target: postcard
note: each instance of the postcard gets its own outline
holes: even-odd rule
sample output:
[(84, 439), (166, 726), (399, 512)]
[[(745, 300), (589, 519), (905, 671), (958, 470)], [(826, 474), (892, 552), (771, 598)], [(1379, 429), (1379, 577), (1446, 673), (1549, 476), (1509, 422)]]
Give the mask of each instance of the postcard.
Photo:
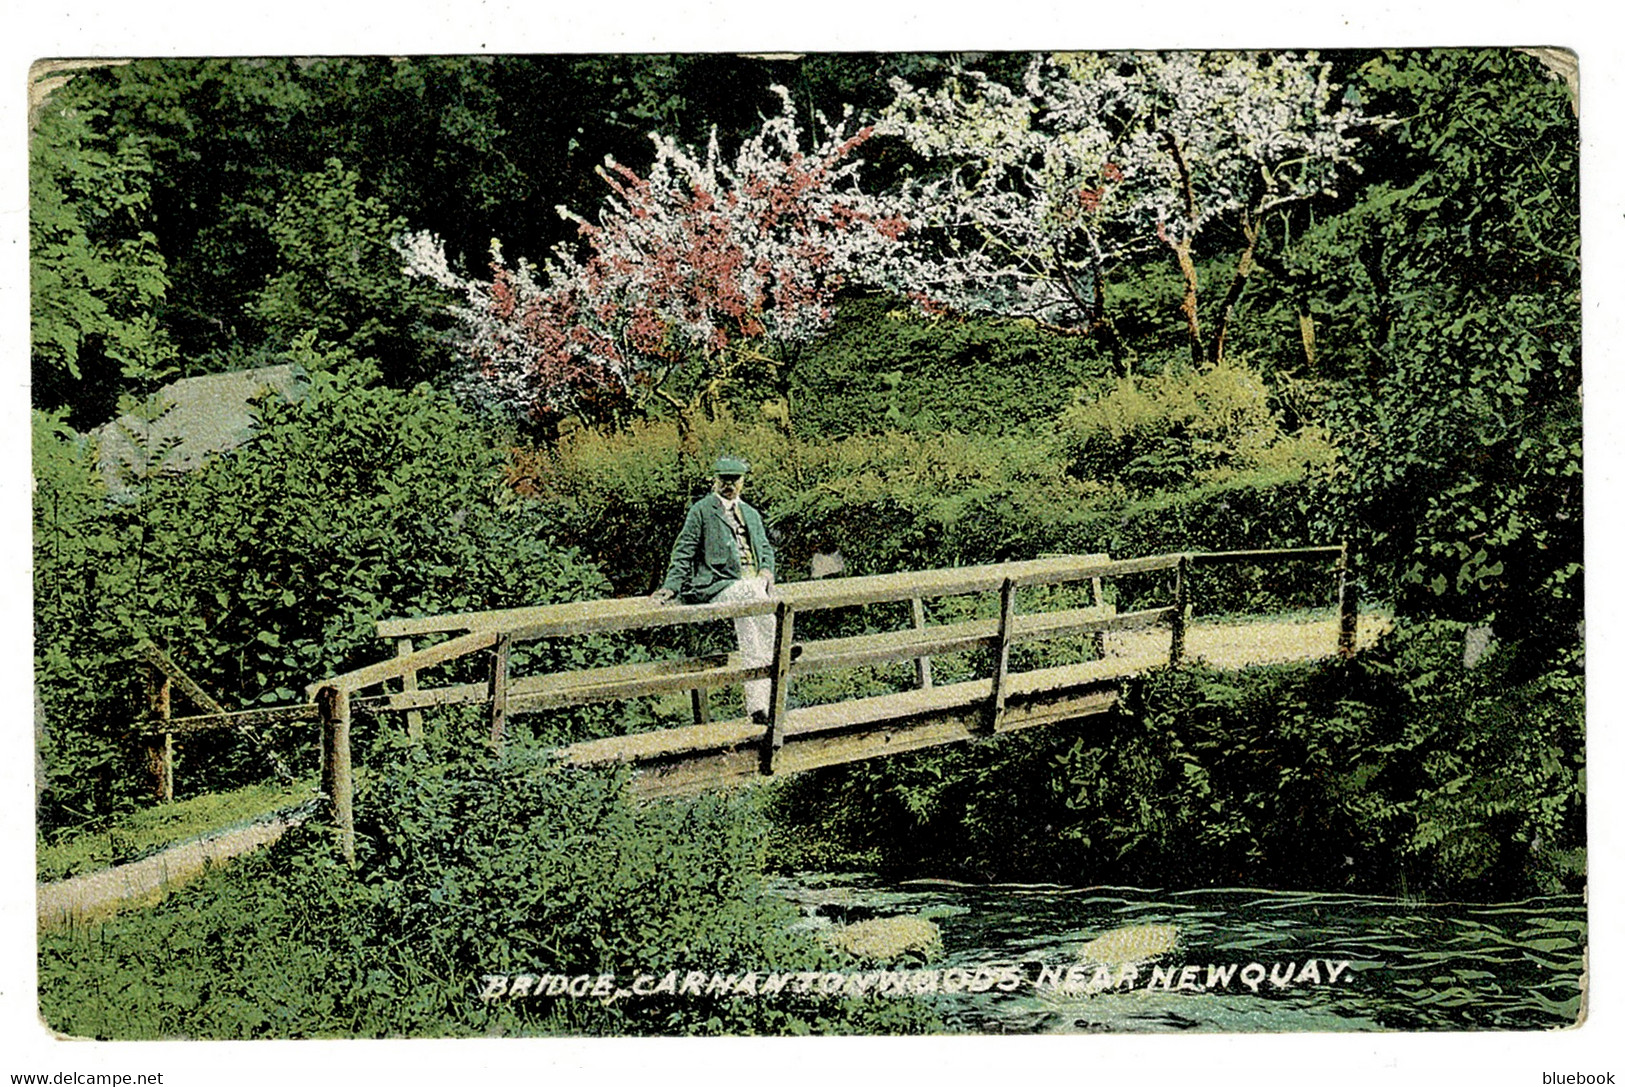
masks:
[(37, 1017), (70, 1055), (80, 1040), (547, 1039), (1101, 1035), (1494, 1035), (1585, 1029), (1591, 984), (1580, 260), (1580, 59), (1566, 48), (1538, 47), (341, 54), (40, 59), (28, 75)]

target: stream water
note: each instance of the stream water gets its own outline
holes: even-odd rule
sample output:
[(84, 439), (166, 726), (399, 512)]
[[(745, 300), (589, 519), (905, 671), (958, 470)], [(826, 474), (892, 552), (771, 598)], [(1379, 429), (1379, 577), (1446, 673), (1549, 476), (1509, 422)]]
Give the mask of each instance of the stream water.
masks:
[(865, 876), (804, 874), (775, 882), (773, 890), (801, 906), (805, 927), (820, 929), (894, 915), (930, 919), (940, 930), (941, 951), (893, 966), (909, 999), (929, 1001), (951, 1030), (980, 1033), (1554, 1029), (1574, 1024), (1581, 1015), (1586, 933), (1585, 903), (1577, 896), (1546, 897), (1505, 904), (1420, 903), (1357, 895), (1228, 889), (1170, 892), (1118, 887), (1077, 888), (1051, 885), (968, 885), (928, 880), (888, 884)]

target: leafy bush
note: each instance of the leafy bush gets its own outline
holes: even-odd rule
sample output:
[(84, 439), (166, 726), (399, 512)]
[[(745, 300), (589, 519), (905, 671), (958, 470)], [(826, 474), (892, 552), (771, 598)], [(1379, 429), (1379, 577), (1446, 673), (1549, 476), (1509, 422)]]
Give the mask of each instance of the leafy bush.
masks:
[(363, 866), (355, 875), (331, 859), (331, 844), (309, 830), (292, 832), (270, 849), (176, 892), (154, 909), (87, 929), (43, 935), (40, 953), (40, 1010), (53, 1028), (74, 1035), (109, 1038), (235, 1038), (396, 1035), (829, 1033), (918, 1031), (931, 1024), (904, 1002), (843, 1000), (814, 994), (661, 996), (605, 1000), (540, 997), (481, 1000), (486, 974), (613, 974), (622, 989), (639, 973), (660, 977), (670, 970), (739, 975), (840, 968), (846, 961), (791, 925), (797, 913), (764, 891), (760, 862), (767, 826), (749, 797), (633, 805), (615, 778), (565, 771), (516, 746), (499, 767), (482, 758), (462, 759), (432, 742), (383, 767), (358, 801)]
[[(377, 619), (603, 596), (606, 584), (576, 551), (558, 543), (544, 512), (501, 486), (502, 447), (443, 397), (423, 387), (409, 392), (378, 386), (370, 368), (305, 348), (294, 356), (310, 370), (311, 387), (297, 403), (264, 402), (254, 439), (192, 471), (137, 479), (128, 501), (110, 502), (91, 449), (68, 434), (55, 416), (36, 416), (35, 570), (36, 670), (48, 725), (43, 825), (76, 822), (129, 804), (142, 790), (132, 727), (142, 709), (134, 645), (150, 638), (229, 708), (303, 701), (302, 686), (326, 674), (375, 660), (384, 652), (372, 630)], [(241, 784), (265, 773), (265, 763), (230, 732), (187, 740), (179, 779), (186, 788)], [(312, 738), (303, 730), (275, 738), (286, 750)]]
[(152, 380), (173, 361), (174, 348), (155, 316), (168, 288), (166, 260), (152, 231), (154, 166), (147, 141), (109, 125), (104, 110), (46, 101), (31, 129), (29, 143), (29, 210), (32, 395), (37, 408), (68, 408), (79, 423), (106, 409), (120, 387)]
[(390, 242), (407, 229), (406, 219), (393, 215), (382, 199), (365, 193), (359, 172), (330, 157), (322, 170), (294, 178), (265, 226), (276, 252), (277, 268), (246, 310), (264, 323), (270, 342), (284, 349), (303, 333), (314, 332), (320, 340), (345, 345), (359, 357), (376, 359), (390, 384), (406, 388), (436, 375), (449, 361), (449, 350), (437, 344), (434, 326), (444, 302), (433, 289), (402, 275), (400, 259)]
[(1461, 624), (1400, 624), (1390, 644), (1347, 664), (1258, 668), (1231, 675), (1191, 666), (1145, 678), (1124, 711), (1000, 738), (992, 744), (943, 749), (820, 771), (791, 781), (774, 810), (794, 845), (783, 859), (862, 857), (904, 873), (959, 873), (972, 878), (1136, 883), (1143, 886), (1259, 886), (1482, 899), (1575, 891), (1585, 879), (1585, 794), (1582, 685), (1577, 665), (1518, 682), (1517, 647), (1506, 645), (1468, 666)]
[(1345, 342), (1372, 345), (1353, 354), (1359, 369), (1330, 402), (1325, 417), (1341, 436), (1347, 471), (1334, 478), (1327, 515), (1356, 528), (1371, 571), (1390, 584), (1399, 610), (1409, 615), (1493, 623), (1508, 638), (1525, 644), (1524, 666), (1538, 672), (1543, 644), (1557, 657), (1579, 643), (1584, 594), (1580, 305), (1579, 142), (1577, 106), (1569, 88), (1536, 58), (1516, 50), (1446, 50), (1384, 53), (1361, 67), (1366, 92), (1402, 121), (1373, 138), (1368, 154), (1380, 177), (1347, 212), (1304, 240), (1325, 278), (1319, 289), (1348, 307), (1336, 331)]
[[(567, 539), (579, 541), (624, 593), (644, 593), (657, 585), (688, 504), (705, 493), (710, 466), (718, 452), (742, 453), (754, 464), (745, 497), (763, 510), (780, 556), (780, 580), (806, 578), (813, 553), (840, 550), (850, 575), (1028, 559), (1047, 552), (1106, 552), (1129, 557), (1177, 550), (1259, 547), (1331, 542), (1310, 535), (1320, 477), (1308, 473), (1305, 459), (1329, 454), (1318, 438), (1280, 441), (1247, 465), (1198, 484), (1134, 493), (1119, 483), (1076, 479), (1064, 472), (1052, 440), (1042, 434), (1000, 437), (948, 430), (931, 435), (897, 432), (812, 441), (787, 438), (777, 426), (697, 421), (685, 435), (673, 421), (649, 422), (612, 435), (579, 429), (550, 450), (517, 454), (513, 471), (518, 489), (545, 502)], [(1312, 575), (1329, 584), (1322, 569)]]
[(807, 440), (901, 431), (927, 436), (944, 429), (989, 434), (1017, 434), (1044, 427), (1067, 403), (1072, 387), (1109, 369), (1099, 343), (1087, 337), (1055, 335), (1025, 321), (922, 317), (897, 300), (881, 297), (844, 301), (828, 334), (806, 348), (793, 373), (791, 418), (797, 433)]
[(1171, 368), (1153, 376), (1119, 378), (1093, 399), (1081, 399), (1062, 415), (1060, 426), (1070, 471), (1083, 479), (1121, 482), (1135, 492), (1178, 488), (1219, 480), (1249, 470), (1311, 466), (1323, 468), (1333, 462), (1333, 450), (1321, 429), (1309, 426), (1292, 435), (1285, 434), (1271, 402), (1271, 391), (1261, 374), (1241, 363), (1228, 360), (1205, 369)]

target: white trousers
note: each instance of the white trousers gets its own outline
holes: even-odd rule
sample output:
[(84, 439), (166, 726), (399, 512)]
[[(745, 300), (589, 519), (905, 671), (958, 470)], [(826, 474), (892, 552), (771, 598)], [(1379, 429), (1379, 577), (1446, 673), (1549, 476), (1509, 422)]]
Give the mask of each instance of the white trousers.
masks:
[[(771, 613), (757, 616), (738, 617), (733, 620), (742, 663), (748, 666), (759, 666), (767, 664), (772, 660), (775, 634), (775, 618)], [(713, 603), (733, 603), (768, 599), (768, 591), (764, 579), (759, 576), (734, 582), (713, 598)], [(746, 714), (757, 711), (768, 712), (771, 694), (771, 681), (767, 679), (746, 681), (743, 685)]]

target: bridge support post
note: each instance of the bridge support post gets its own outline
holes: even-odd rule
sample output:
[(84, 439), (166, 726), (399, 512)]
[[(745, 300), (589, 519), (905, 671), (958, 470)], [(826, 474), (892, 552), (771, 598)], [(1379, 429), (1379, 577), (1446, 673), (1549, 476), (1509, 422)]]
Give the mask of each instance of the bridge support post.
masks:
[(1358, 586), (1350, 559), (1348, 545), (1344, 541), (1338, 562), (1339, 631), (1337, 647), (1339, 656), (1347, 659), (1354, 655), (1357, 643), (1358, 617)]
[(990, 735), (997, 731), (1004, 711), (1008, 685), (1009, 650), (1014, 624), (1016, 596), (1016, 585), (1013, 578), (1005, 578), (1001, 587), (1000, 598), (1000, 613), (989, 706), (982, 726), (978, 731)]
[(317, 699), (322, 729), (323, 748), (322, 789), (338, 833), (339, 850), (346, 863), (355, 864), (354, 793), (350, 736), (351, 712), (349, 691), (334, 687), (324, 687), (318, 692)]
[(1190, 558), (1188, 554), (1181, 554), (1175, 570), (1175, 581), (1173, 611), (1171, 621), (1170, 666), (1178, 666), (1184, 657), (1186, 625), (1185, 618), (1189, 602), (1189, 572)]
[[(1092, 601), (1095, 608), (1100, 609), (1104, 608), (1105, 604), (1102, 578), (1097, 576), (1091, 579)], [(1105, 631), (1096, 631), (1090, 638), (1090, 643), (1097, 659), (1105, 659)]]
[(788, 602), (780, 600), (775, 609), (775, 644), (771, 677), (769, 718), (761, 749), (761, 773), (768, 776), (775, 772), (777, 755), (784, 742), (784, 727), (787, 710), (788, 675), (794, 636), (794, 611)]

